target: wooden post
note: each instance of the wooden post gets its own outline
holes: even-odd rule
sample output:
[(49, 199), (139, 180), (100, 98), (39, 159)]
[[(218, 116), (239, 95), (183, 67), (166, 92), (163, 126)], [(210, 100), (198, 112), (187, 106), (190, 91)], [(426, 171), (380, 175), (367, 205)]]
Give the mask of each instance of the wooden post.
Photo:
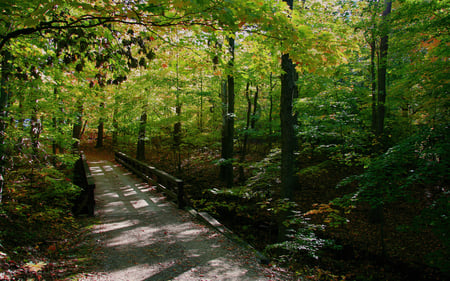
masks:
[(177, 199), (178, 207), (179, 209), (183, 209), (186, 205), (186, 204), (184, 196), (184, 184), (183, 180), (178, 179), (176, 180), (177, 186)]

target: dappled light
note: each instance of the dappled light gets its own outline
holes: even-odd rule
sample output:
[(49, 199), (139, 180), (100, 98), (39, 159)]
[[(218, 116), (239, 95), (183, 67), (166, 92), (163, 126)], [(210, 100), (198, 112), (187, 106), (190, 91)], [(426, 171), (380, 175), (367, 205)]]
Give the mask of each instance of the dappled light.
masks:
[(166, 201), (162, 195), (155, 192), (152, 187), (126, 174), (123, 168), (97, 163), (91, 167), (96, 183), (97, 214), (102, 222), (92, 230), (100, 246), (100, 251), (93, 253), (100, 262), (99, 270), (96, 274), (96, 280), (126, 280), (129, 276), (133, 276), (133, 280), (187, 280), (191, 279), (234, 280), (270, 280), (265, 277), (256, 260), (251, 253), (245, 254), (245, 259), (240, 257), (245, 251), (222, 235), (215, 232), (211, 229), (194, 221), (193, 217)]
[(450, 95), (449, 0), (169, 0), (0, 0), (0, 280), (328, 280), (333, 281), (350, 280), (433, 281), (450, 280), (449, 198), (450, 154)]

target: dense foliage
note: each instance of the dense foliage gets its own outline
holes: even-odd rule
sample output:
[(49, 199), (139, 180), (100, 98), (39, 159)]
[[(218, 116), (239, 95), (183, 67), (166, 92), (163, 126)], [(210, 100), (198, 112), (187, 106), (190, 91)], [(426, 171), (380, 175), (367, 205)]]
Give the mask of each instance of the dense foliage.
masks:
[[(355, 251), (367, 249), (368, 255), (400, 260), (408, 265), (419, 264), (437, 271), (430, 278), (449, 273), (448, 242), (449, 60), (449, 1), (383, 0), (372, 1), (330, 0), (283, 1), (267, 0), (76, 1), (48, 0), (43, 1), (7, 0), (0, 3), (0, 54), (1, 64), (0, 137), (1, 253), (11, 254), (15, 246), (36, 245), (55, 240), (54, 236), (73, 224), (71, 200), (79, 190), (68, 181), (73, 160), (71, 154), (81, 142), (123, 150), (159, 165), (188, 181), (187, 192), (191, 204), (220, 216), (261, 249), (270, 244), (267, 251), (275, 255), (280, 247), (297, 257), (320, 257), (318, 248), (336, 243), (359, 245)], [(424, 228), (431, 248), (396, 247), (390, 242), (411, 237), (416, 246)], [(336, 268), (336, 274), (317, 269), (317, 274), (337, 278), (346, 270), (339, 265), (334, 267), (324, 261), (322, 265)], [(290, 77), (294, 91), (286, 93), (285, 77)], [(301, 273), (313, 275), (314, 269), (297, 269)], [(288, 141), (293, 146), (286, 148), (286, 132), (293, 132)], [(335, 247), (325, 248), (326, 255), (339, 250)], [(364, 227), (376, 230), (372, 236), (363, 231)], [(320, 262), (309, 261), (320, 267)]]

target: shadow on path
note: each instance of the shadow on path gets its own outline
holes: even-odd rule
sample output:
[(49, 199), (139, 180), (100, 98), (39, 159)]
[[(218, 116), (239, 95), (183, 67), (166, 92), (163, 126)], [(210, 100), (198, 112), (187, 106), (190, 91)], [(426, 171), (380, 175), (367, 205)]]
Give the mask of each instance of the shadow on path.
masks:
[(188, 213), (178, 209), (161, 195), (157, 193), (153, 187), (139, 180), (123, 168), (112, 162), (103, 160), (89, 162), (90, 169), (94, 177), (96, 186), (96, 214), (101, 222), (93, 231), (96, 239), (100, 245), (99, 250), (93, 253), (101, 263), (97, 272), (85, 277), (79, 280), (146, 280), (150, 281), (169, 280), (287, 280), (284, 278), (275, 277), (277, 274), (259, 264), (252, 252), (241, 248), (222, 235), (209, 228), (194, 221)]

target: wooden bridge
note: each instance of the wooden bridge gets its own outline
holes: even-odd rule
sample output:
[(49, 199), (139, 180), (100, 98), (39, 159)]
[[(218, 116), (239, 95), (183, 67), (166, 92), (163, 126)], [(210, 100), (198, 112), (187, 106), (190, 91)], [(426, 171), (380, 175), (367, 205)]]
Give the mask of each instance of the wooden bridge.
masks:
[[(115, 160), (122, 165), (134, 173), (166, 194), (172, 199), (177, 202), (178, 208), (182, 209), (186, 206), (186, 202), (184, 192), (184, 184), (183, 180), (177, 178), (165, 172), (127, 155), (121, 152), (115, 152)], [(75, 203), (74, 213), (78, 214), (86, 214), (90, 216), (94, 216), (95, 201), (94, 194), (95, 184), (87, 162), (84, 153), (80, 151), (80, 157), (75, 165), (73, 183), (81, 187), (82, 191)]]
[[(77, 276), (77, 280), (146, 280), (151, 281), (174, 280), (288, 280), (285, 275), (275, 271), (273, 267), (265, 267), (260, 264), (255, 252), (228, 238), (214, 228), (204, 224), (193, 217), (190, 212), (180, 209), (186, 204), (183, 188), (183, 181), (119, 152), (115, 154), (115, 163), (101, 158), (95, 155), (80, 158), (81, 166), (86, 173), (86, 181), (89, 187), (95, 187), (87, 192), (89, 198), (92, 189), (95, 194), (95, 215), (100, 222), (92, 230), (94, 240), (98, 243), (93, 254), (98, 266), (93, 271)], [(167, 195), (177, 202), (177, 207), (167, 201)], [(131, 171), (140, 177), (132, 176)], [(84, 169), (89, 163), (89, 170)]]

